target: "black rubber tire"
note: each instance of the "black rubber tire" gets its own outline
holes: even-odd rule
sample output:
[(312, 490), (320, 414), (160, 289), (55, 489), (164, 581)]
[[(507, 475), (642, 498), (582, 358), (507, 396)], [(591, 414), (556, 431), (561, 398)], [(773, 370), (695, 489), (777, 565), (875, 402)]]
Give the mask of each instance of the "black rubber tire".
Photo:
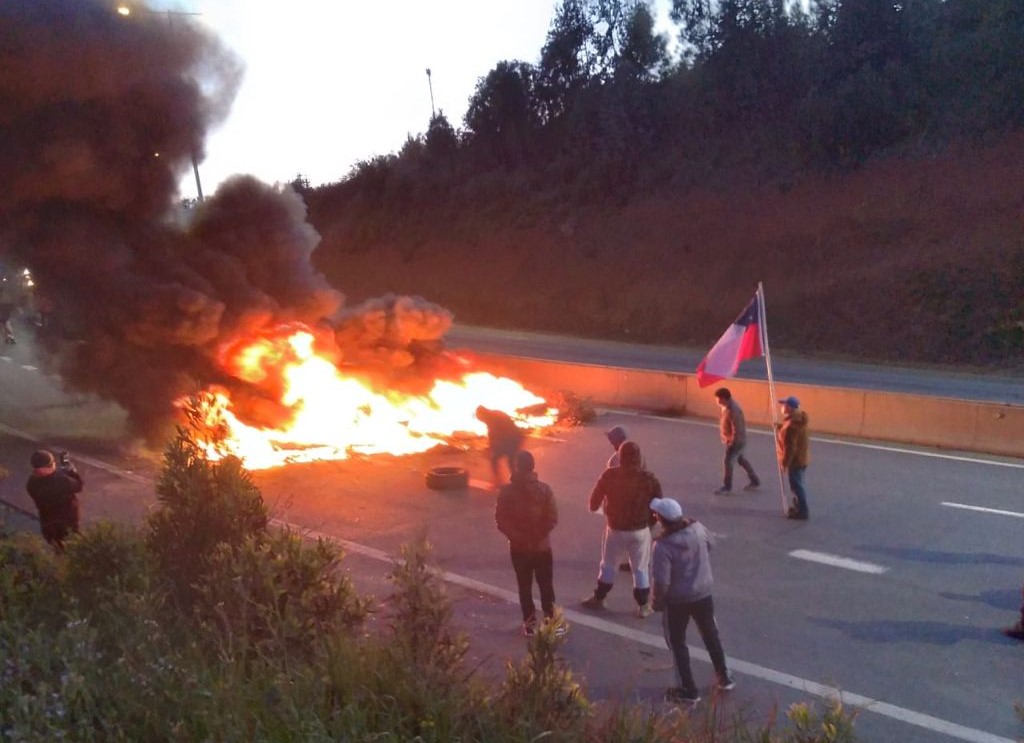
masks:
[(433, 467), (425, 475), (426, 486), (431, 489), (441, 491), (466, 489), (469, 484), (469, 475), (466, 469), (459, 467)]

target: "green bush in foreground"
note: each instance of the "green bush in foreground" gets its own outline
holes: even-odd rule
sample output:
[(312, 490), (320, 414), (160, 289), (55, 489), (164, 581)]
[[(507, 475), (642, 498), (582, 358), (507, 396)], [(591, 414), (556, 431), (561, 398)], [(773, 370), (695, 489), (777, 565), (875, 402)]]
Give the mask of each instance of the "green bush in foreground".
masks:
[[(852, 740), (852, 718), (838, 704), (828, 705), (820, 718), (805, 704), (791, 707), (789, 732), (719, 720), (715, 705), (701, 716), (640, 706), (610, 708), (590, 702), (557, 653), (563, 639), (547, 627), (531, 640), (526, 657), (508, 663), (503, 681), (485, 680), (463, 664), (469, 640), (453, 628), (445, 584), (430, 561), (430, 546), (422, 539), (405, 548), (389, 575), (395, 592), (375, 607), (340, 571), (342, 553), (325, 541), (311, 542), (287, 531), (268, 531), (260, 495), (237, 464), (201, 462), (185, 428), (168, 449), (160, 507), (144, 531), (101, 523), (73, 538), (60, 559), (37, 536), (0, 534), (0, 738), (5, 741), (162, 742), (196, 741), (243, 742), (393, 741), (514, 743), (546, 740), (638, 743), (660, 741), (757, 741), (761, 743), (829, 743)], [(173, 535), (180, 535), (195, 553), (173, 556)], [(241, 520), (230, 514), (231, 505), (241, 503)], [(384, 620), (372, 627), (366, 620), (372, 612)]]

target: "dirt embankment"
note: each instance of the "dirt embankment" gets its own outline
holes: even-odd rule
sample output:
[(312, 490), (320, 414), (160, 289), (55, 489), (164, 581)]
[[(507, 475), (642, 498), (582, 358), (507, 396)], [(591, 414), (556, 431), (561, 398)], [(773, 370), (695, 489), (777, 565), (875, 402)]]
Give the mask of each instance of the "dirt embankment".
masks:
[(451, 308), (463, 322), (621, 339), (700, 345), (713, 343), (751, 297), (759, 280), (764, 282), (773, 348), (875, 360), (967, 364), (1006, 368), (1024, 366), (1024, 132), (991, 146), (955, 149), (926, 158), (878, 161), (849, 174), (808, 176), (785, 185), (750, 186), (738, 176), (730, 188), (650, 197), (620, 207), (558, 212), (531, 207), (489, 211), (448, 209), (442, 219), (423, 212), (394, 216), (372, 238), (358, 237), (344, 214), (311, 200), (311, 219), (324, 238), (316, 258), (333, 283), (355, 300), (386, 292), (417, 293)]

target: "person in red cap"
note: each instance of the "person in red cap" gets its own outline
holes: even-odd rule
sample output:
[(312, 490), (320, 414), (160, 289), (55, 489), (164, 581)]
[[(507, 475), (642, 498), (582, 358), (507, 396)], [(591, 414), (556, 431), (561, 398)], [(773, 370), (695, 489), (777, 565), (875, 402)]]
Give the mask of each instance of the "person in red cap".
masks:
[(34, 470), (27, 482), (27, 490), (38, 510), (42, 536), (61, 554), (64, 549), (64, 543), (70, 534), (78, 533), (80, 514), (77, 494), (83, 490), (83, 481), (81, 476), (70, 462), (63, 458), (59, 467), (51, 451), (39, 450), (31, 455), (30, 462)]

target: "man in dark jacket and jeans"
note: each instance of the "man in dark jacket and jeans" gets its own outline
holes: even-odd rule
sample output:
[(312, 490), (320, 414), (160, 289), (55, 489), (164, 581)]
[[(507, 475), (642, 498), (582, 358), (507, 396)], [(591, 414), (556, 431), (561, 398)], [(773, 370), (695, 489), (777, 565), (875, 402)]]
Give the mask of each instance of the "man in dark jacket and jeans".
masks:
[[(551, 488), (536, 477), (534, 456), (528, 451), (520, 451), (516, 457), (510, 484), (502, 487), (497, 498), (495, 517), (497, 529), (509, 539), (511, 561), (516, 575), (523, 622), (523, 633), (528, 637), (536, 632), (537, 620), (532, 588), (535, 577), (540, 593), (542, 610), (547, 622), (555, 618), (553, 578), (553, 558), (549, 535), (558, 522), (557, 506)], [(564, 633), (564, 625), (556, 625), (556, 634)]]
[(653, 560), (653, 610), (663, 612), (663, 625), (667, 644), (673, 655), (677, 674), (678, 686), (670, 688), (666, 694), (667, 700), (695, 704), (701, 699), (692, 674), (686, 640), (686, 632), (690, 619), (694, 619), (717, 676), (719, 690), (733, 689), (735, 684), (728, 670), (714, 615), (712, 593), (713, 581), (709, 553), (713, 545), (713, 536), (701, 523), (684, 517), (681, 505), (671, 498), (652, 500), (650, 506), (662, 524), (663, 532), (655, 542)]
[(58, 467), (51, 451), (39, 450), (32, 454), (30, 462), (33, 468), (33, 473), (28, 480), (26, 487), (38, 510), (42, 535), (54, 548), (58, 553), (63, 553), (65, 540), (70, 534), (79, 532), (79, 504), (76, 494), (82, 491), (83, 480), (71, 463)]

